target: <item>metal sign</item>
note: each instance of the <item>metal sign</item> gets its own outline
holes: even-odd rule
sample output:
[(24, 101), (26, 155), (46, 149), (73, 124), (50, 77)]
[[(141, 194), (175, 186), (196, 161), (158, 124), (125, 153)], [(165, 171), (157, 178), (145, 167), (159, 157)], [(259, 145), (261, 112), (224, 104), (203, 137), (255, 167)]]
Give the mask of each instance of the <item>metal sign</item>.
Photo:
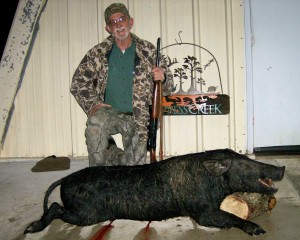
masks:
[[(207, 49), (196, 44), (190, 43), (185, 43), (181, 41), (180, 31), (178, 34), (180, 41), (162, 48), (161, 51), (171, 47), (172, 49), (167, 56), (162, 53), (162, 57), (173, 72), (174, 81), (177, 84), (173, 87), (171, 96), (166, 96), (162, 98), (163, 114), (166, 115), (222, 115), (230, 113), (230, 100), (228, 95), (223, 94), (223, 88), (219, 65), (214, 55)], [(169, 56), (180, 51), (174, 51), (175, 47), (179, 48), (180, 47), (185, 49), (187, 56), (181, 56), (182, 60), (177, 56)], [(195, 55), (190, 55), (187, 53), (195, 53)], [(187, 88), (188, 83), (190, 83), (190, 87)]]
[(195, 95), (172, 95), (164, 97), (162, 101), (163, 111), (163, 115), (224, 115), (230, 113), (230, 105), (229, 96), (224, 94), (197, 94)]

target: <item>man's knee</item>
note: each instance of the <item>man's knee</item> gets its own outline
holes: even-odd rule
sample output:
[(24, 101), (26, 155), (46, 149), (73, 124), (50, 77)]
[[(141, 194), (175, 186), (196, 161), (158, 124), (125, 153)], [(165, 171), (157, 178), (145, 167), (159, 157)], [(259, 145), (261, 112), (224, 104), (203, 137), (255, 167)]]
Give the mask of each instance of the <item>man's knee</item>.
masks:
[(87, 127), (92, 126), (99, 126), (99, 127), (104, 125), (111, 117), (111, 116), (108, 111), (103, 109), (100, 109), (93, 114), (93, 115), (88, 118), (87, 123), (86, 122)]

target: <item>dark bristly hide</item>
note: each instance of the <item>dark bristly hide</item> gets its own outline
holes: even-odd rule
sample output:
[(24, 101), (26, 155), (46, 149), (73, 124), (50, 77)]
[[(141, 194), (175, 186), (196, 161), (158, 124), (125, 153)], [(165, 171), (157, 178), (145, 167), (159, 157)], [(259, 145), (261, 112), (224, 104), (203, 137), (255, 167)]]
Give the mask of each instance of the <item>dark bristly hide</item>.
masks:
[[(41, 231), (45, 228), (55, 219), (60, 219), (68, 223), (83, 226), (95, 224), (103, 221), (119, 219), (126, 219), (146, 221), (158, 221), (180, 216), (188, 216), (192, 218), (201, 226), (227, 228), (236, 227), (251, 235), (257, 235), (266, 233), (261, 227), (254, 223), (240, 218), (224, 211), (220, 210), (220, 204), (226, 196), (235, 192), (253, 192), (265, 194), (273, 194), (278, 190), (272, 181), (281, 181), (284, 175), (285, 167), (279, 167), (254, 161), (245, 156), (228, 149), (219, 149), (210, 151), (173, 157), (166, 160), (144, 165), (130, 166), (109, 166), (89, 167), (69, 175), (53, 183), (46, 192), (44, 203), (44, 212), (41, 219), (30, 224), (23, 233), (32, 233)], [(63, 207), (54, 201), (48, 209), (48, 199), (52, 191), (61, 184), (61, 198)]]

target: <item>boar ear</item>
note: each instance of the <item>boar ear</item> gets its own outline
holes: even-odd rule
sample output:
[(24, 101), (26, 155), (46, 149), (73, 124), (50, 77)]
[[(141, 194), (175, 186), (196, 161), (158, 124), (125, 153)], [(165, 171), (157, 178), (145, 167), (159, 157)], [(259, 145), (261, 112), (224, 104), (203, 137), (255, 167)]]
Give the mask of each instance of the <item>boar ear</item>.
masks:
[(219, 176), (223, 174), (223, 173), (227, 171), (231, 164), (231, 160), (229, 159), (223, 159), (221, 160), (207, 160), (203, 162), (203, 163), (205, 167), (208, 171), (210, 173), (214, 175)]

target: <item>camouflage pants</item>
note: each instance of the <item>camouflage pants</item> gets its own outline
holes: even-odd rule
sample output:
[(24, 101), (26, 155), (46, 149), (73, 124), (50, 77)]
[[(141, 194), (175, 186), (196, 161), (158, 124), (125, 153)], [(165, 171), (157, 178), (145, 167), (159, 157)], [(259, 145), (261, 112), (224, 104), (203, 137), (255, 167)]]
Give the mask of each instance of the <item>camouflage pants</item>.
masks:
[[(146, 143), (144, 144), (140, 141), (138, 135), (136, 134), (133, 116), (123, 114), (111, 108), (103, 107), (90, 117), (88, 118), (85, 131), (86, 141), (89, 157), (89, 166), (132, 165), (145, 164), (147, 155)], [(124, 151), (116, 146), (116, 144), (112, 136), (119, 133), (122, 135), (122, 140)]]

